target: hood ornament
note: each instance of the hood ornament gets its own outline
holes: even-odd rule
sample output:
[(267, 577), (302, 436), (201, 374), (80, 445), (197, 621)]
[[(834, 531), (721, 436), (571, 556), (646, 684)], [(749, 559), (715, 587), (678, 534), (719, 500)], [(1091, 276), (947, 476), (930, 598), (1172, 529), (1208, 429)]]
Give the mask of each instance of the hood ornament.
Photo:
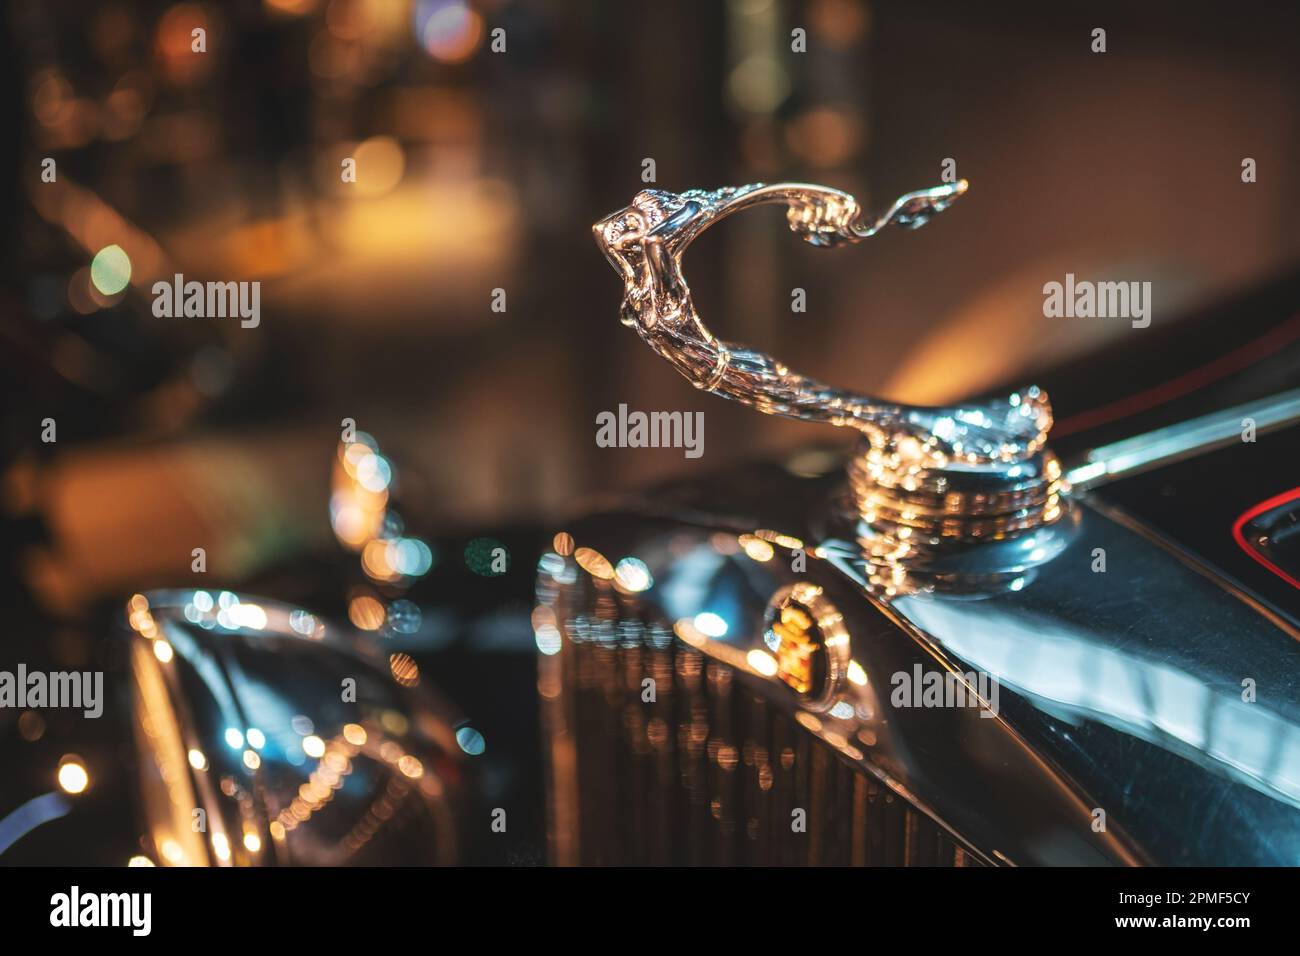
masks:
[[(706, 227), (750, 206), (784, 203), (791, 230), (814, 246), (831, 247), (860, 242), (892, 224), (916, 229), (953, 204), (969, 187), (964, 180), (903, 195), (878, 218), (865, 217), (854, 196), (828, 187), (796, 183), (760, 184), (679, 193), (643, 189), (628, 206), (593, 225), (594, 239), (625, 284), (620, 319), (695, 386), (770, 414), (854, 428), (862, 434), (861, 445), (847, 467), (858, 518), (857, 536), (871, 582), (887, 592), (954, 587), (963, 590), (1010, 581), (1059, 552), (1063, 545), (1028, 540), (1008, 549), (1005, 544), (1058, 521), (1067, 510), (1060, 464), (1045, 443), (1053, 420), (1047, 394), (1032, 386), (985, 401), (942, 407), (902, 405), (827, 385), (793, 371), (769, 354), (715, 338), (696, 311), (681, 265), (686, 248)], [(1003, 543), (993, 564), (971, 559), (970, 549), (991, 540)]]

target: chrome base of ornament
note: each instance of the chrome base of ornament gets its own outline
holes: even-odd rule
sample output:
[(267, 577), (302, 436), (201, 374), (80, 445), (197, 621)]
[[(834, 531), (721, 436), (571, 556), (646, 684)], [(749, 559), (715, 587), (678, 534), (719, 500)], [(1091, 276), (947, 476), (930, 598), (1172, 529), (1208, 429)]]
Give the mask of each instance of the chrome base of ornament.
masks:
[(1075, 537), (1078, 517), (1054, 453), (1046, 449), (1028, 461), (1011, 465), (952, 469), (918, 476), (913, 487), (879, 481), (870, 476), (874, 465), (871, 454), (855, 455), (849, 466), (850, 492), (847, 504), (869, 584), (882, 596), (929, 591), (976, 596), (1021, 588), (1032, 579), (1035, 569), (1059, 555)]
[(1061, 464), (1052, 450), (1045, 446), (1025, 460), (976, 464), (952, 462), (943, 468), (899, 467), (897, 460), (864, 440), (846, 466), (849, 490), (846, 504), (871, 585), (884, 596), (921, 591), (979, 594), (1023, 587), (1035, 568), (1058, 556), (1074, 537), (1077, 520)]

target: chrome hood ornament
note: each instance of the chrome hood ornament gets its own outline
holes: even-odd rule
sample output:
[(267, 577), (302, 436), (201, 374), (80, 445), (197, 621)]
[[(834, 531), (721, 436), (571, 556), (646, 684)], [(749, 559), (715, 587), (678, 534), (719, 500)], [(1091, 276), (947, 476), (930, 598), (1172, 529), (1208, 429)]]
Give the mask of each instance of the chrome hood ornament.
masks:
[[(944, 570), (955, 544), (966, 546), (992, 539), (1003, 540), (1054, 522), (1063, 514), (1059, 494), (1064, 489), (1059, 462), (1045, 445), (1052, 418), (1047, 394), (1032, 386), (987, 401), (944, 407), (908, 406), (829, 386), (793, 371), (769, 354), (715, 338), (696, 310), (681, 266), (688, 245), (710, 225), (744, 209), (765, 204), (785, 204), (791, 230), (814, 246), (831, 247), (860, 242), (892, 224), (916, 229), (953, 204), (969, 187), (965, 180), (903, 195), (879, 217), (867, 218), (853, 196), (828, 187), (796, 183), (760, 184), (676, 193), (642, 190), (628, 206), (593, 225), (594, 239), (625, 284), (620, 319), (695, 386), (770, 414), (858, 429), (864, 439), (848, 470), (860, 520), (859, 541), (868, 562), (882, 572), (871, 579), (887, 591), (901, 584), (904, 568), (928, 587), (959, 572)], [(1060, 549), (1035, 546), (1010, 562), (1000, 561), (994, 576), (1000, 580), (1056, 553)]]

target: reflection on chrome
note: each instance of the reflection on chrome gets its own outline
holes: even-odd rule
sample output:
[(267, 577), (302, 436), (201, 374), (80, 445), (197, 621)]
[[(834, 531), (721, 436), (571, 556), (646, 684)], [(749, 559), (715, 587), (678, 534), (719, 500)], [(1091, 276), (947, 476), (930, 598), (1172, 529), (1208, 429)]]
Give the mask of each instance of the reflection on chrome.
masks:
[(1255, 789), (1300, 807), (1300, 725), (1256, 702), (1244, 703), (1238, 687), (1218, 688), (1173, 665), (1106, 646), (1085, 622), (1067, 622), (1020, 609), (1012, 613), (981, 605), (977, 622), (960, 603), (916, 600), (903, 602), (912, 620), (933, 635), (942, 635), (943, 647), (979, 670), (997, 675), (1000, 686), (1038, 700), (1040, 708), (1100, 722), (1222, 772)]
[(1300, 390), (1291, 390), (1265, 399), (1236, 406), (1096, 448), (1088, 452), (1084, 461), (1069, 471), (1069, 483), (1082, 488), (1097, 487), (1105, 481), (1122, 475), (1139, 473), (1215, 447), (1241, 440), (1244, 422), (1252, 421), (1257, 435), (1300, 419)]
[(391, 863), (453, 863), (458, 857), (456, 822), (464, 810), (465, 755), (474, 752), (459, 739), (455, 715), (418, 685), (418, 671), (407, 655), (382, 656), (354, 631), (326, 623), (301, 609), (227, 592), (173, 591), (134, 595), (128, 603), (135, 737), (142, 757), (140, 789), (147, 833), (141, 843), (149, 861), (164, 865), (216, 865)]
[[(764, 715), (778, 712), (860, 770), (871, 786), (894, 795), (959, 843), (939, 860), (994, 863), (1119, 863), (1236, 859), (1283, 862), (1300, 854), (1294, 834), (1300, 799), (1300, 711), (1284, 690), (1296, 638), (1227, 589), (1206, 588), (1200, 575), (1130, 528), (1107, 519), (1086, 503), (1073, 509), (1074, 537), (1050, 560), (1027, 570), (1010, 586), (970, 595), (935, 589), (883, 596), (869, 584), (870, 568), (854, 542), (827, 539), (809, 546), (807, 572), (791, 572), (791, 553), (775, 542), (804, 544), (808, 533), (739, 532), (631, 522), (615, 535), (605, 523), (577, 524), (564, 543), (589, 557), (610, 550), (643, 562), (655, 585), (637, 593), (604, 576), (604, 564), (550, 552), (540, 564), (533, 621), (539, 648), (539, 686), (550, 743), (550, 836), (557, 861), (595, 860), (583, 840), (617, 845), (617, 821), (655, 821), (655, 805), (615, 787), (622, 811), (594, 810), (590, 760), (604, 767), (612, 747), (626, 747), (617, 765), (659, 781), (658, 799), (672, 800), (679, 789), (710, 808), (718, 827), (755, 825), (782, 800), (773, 789), (812, 770), (792, 751), (777, 758), (770, 716), (740, 719), (761, 699)], [(970, 707), (899, 709), (890, 702), (891, 675), (920, 666), (966, 684)], [(1186, 831), (1219, 793), (1242, 823), (1190, 847)], [(1115, 576), (1089, 571), (1092, 546), (1123, 556), (1124, 574), (1144, 583), (1140, 604)], [(991, 720), (970, 677), (977, 673), (998, 681), (998, 708)], [(765, 842), (761, 825), (748, 847), (753, 862), (787, 859)], [(820, 659), (827, 634), (836, 638), (837, 676), (827, 681)], [(653, 677), (660, 705), (645, 706), (641, 676)], [(1097, 805), (1107, 808), (1108, 831), (1094, 831), (1089, 814)], [(1244, 677), (1269, 690), (1257, 700), (1242, 700)], [(981, 787), (993, 766), (1015, 789)], [(688, 771), (656, 777), (668, 754)], [(1172, 791), (1203, 802), (1171, 808)], [(834, 600), (833, 606), (809, 613), (814, 597)], [(1147, 788), (1131, 788), (1137, 760)], [(744, 544), (772, 542), (776, 556)], [(872, 859), (869, 843), (848, 858)], [(857, 802), (833, 812), (859, 813)]]
[[(746, 606), (751, 587), (762, 589), (781, 566), (773, 549), (804, 546), (797, 536), (761, 529), (739, 535), (679, 533), (655, 540), (635, 555), (656, 581), (652, 589), (632, 592), (606, 577), (600, 561), (576, 562), (576, 555), (601, 553), (566, 534), (572, 557), (550, 552), (539, 567), (534, 627), (540, 649), (538, 686), (549, 747), (548, 829), (555, 862), (602, 862), (625, 830), (634, 835), (636, 861), (665, 863), (691, 846), (673, 837), (670, 809), (681, 796), (717, 823), (720, 847), (739, 828), (752, 855), (736, 859), (759, 863), (807, 861), (817, 843), (782, 840), (783, 825), (767, 835), (762, 821), (781, 820), (786, 801), (843, 764), (774, 731), (781, 724), (740, 679), (759, 681), (774, 702), (797, 705), (793, 720), (835, 754), (864, 766), (882, 713), (863, 664), (849, 659), (851, 641), (843, 617), (818, 586), (797, 582), (772, 594), (767, 638), (761, 614)], [(931, 820), (909, 807), (922, 804), (901, 778), (873, 765), (870, 774), (827, 787), (851, 786), (858, 797), (853, 839), (835, 848), (835, 859), (927, 865), (966, 865), (976, 859)], [(598, 753), (585, 750), (592, 728), (608, 724)], [(660, 703), (646, 708), (649, 684)]]

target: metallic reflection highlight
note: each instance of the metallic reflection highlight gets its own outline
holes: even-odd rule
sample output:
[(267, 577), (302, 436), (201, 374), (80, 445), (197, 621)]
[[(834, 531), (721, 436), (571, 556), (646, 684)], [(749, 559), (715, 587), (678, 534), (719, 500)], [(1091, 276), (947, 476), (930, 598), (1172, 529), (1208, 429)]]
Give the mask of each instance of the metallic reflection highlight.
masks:
[[(301, 609), (230, 592), (170, 591), (134, 596), (128, 604), (134, 728), (140, 759), (140, 794), (148, 842), (159, 864), (207, 866), (453, 863), (460, 857), (458, 825), (468, 799), (464, 751), (457, 738), (458, 718), (425, 688), (415, 689), (419, 672), (406, 654), (387, 659), (354, 631), (327, 623)], [(165, 642), (171, 655), (155, 652)]]
[[(1023, 573), (983, 590), (879, 589), (844, 511), (824, 504), (801, 513), (798, 501), (827, 502), (829, 480), (772, 467), (749, 472), (754, 494), (746, 498), (733, 476), (721, 475), (714, 491), (731, 506), (710, 522), (702, 505), (680, 522), (652, 508), (599, 515), (569, 525), (573, 553), (614, 554), (642, 561), (655, 584), (635, 593), (602, 576), (603, 567), (552, 552), (539, 565), (534, 626), (539, 638), (539, 679), (549, 750), (551, 848), (556, 861), (593, 862), (629, 819), (672, 828), (682, 817), (654, 818), (654, 805), (615, 795), (594, 774), (610, 762), (674, 792), (657, 767), (686, 766), (699, 755), (702, 776), (677, 782), (709, 808), (709, 821), (681, 840), (704, 842), (704, 860), (781, 860), (774, 820), (746, 809), (780, 779), (777, 768), (801, 766), (799, 748), (758, 759), (765, 742), (757, 728), (795, 727), (944, 834), (967, 860), (990, 864), (1297, 863), (1300, 853), (1300, 704), (1282, 691), (1300, 662), (1297, 636), (1229, 584), (1216, 586), (1166, 546), (1086, 493), (1075, 493), (1068, 528), (1051, 549), (1031, 532), (1004, 543), (1025, 550)], [(817, 588), (841, 615), (846, 644), (841, 677), (820, 701), (784, 680), (770, 616), (795, 587)], [(919, 668), (964, 689), (971, 706), (899, 706), (891, 697), (894, 676)], [(726, 783), (731, 746), (754, 776), (733, 791)], [(835, 819), (851, 819), (861, 805), (847, 795), (825, 805)], [(801, 685), (810, 674), (796, 653), (784, 674)], [(735, 723), (752, 701), (768, 715), (757, 725)], [(849, 853), (850, 861), (900, 861), (868, 852), (870, 841)], [(1092, 569), (1095, 547), (1110, 556), (1107, 574)], [(1242, 699), (1246, 677), (1262, 689), (1256, 701)], [(646, 677), (655, 679), (657, 701), (641, 698)], [(1093, 829), (1095, 808), (1106, 810), (1106, 831)], [(810, 623), (795, 616), (784, 624), (800, 632)], [(1223, 819), (1205, 820), (1206, 806), (1215, 806)], [(605, 799), (631, 800), (616, 812)]]

